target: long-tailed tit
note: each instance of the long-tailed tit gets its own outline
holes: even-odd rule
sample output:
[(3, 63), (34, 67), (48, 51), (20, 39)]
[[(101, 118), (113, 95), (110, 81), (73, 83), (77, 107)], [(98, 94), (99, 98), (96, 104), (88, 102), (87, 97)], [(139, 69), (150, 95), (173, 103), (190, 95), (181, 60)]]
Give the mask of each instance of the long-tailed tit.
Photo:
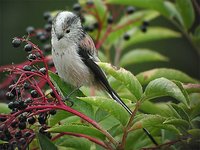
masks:
[(64, 11), (57, 14), (53, 21), (52, 28), (52, 40), (51, 38), (52, 46), (52, 52), (53, 60), (59, 76), (65, 81), (71, 84), (76, 87), (79, 87), (83, 85), (92, 85), (96, 87), (100, 87), (106, 90), (112, 98), (124, 107), (128, 112), (128, 113), (132, 114), (131, 110), (127, 106), (120, 98), (117, 94), (111, 87), (108, 82), (104, 73), (101, 69), (97, 64), (99, 60), (97, 55), (97, 51), (95, 47), (94, 43), (91, 37), (85, 32), (83, 28), (79, 17), (73, 13), (68, 11)]
[[(107, 91), (110, 96), (117, 102), (126, 109), (129, 114), (132, 114), (132, 112), (129, 108), (121, 99), (118, 95), (111, 87), (108, 82), (104, 73), (101, 69), (97, 64), (99, 60), (97, 55), (97, 51), (95, 47), (94, 43), (91, 37), (85, 32), (83, 28), (79, 17), (73, 13), (68, 11), (64, 11), (57, 14), (54, 19), (52, 25), (52, 40), (51, 38), (52, 46), (52, 52), (53, 60), (59, 76), (65, 81), (76, 87), (80, 87), (83, 85), (92, 85), (96, 87), (99, 87)], [(157, 145), (157, 143), (147, 130), (144, 127), (143, 129), (154, 144)]]

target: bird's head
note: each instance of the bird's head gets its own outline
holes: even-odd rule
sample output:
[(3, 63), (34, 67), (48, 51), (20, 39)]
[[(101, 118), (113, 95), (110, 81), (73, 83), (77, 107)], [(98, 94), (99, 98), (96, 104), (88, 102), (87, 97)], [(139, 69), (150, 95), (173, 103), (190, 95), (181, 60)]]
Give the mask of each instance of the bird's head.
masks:
[(59, 12), (55, 17), (52, 24), (52, 37), (55, 35), (58, 41), (64, 38), (71, 39), (76, 39), (80, 37), (83, 33), (83, 30), (80, 19), (77, 15), (71, 12), (67, 11), (61, 11), (63, 12)]

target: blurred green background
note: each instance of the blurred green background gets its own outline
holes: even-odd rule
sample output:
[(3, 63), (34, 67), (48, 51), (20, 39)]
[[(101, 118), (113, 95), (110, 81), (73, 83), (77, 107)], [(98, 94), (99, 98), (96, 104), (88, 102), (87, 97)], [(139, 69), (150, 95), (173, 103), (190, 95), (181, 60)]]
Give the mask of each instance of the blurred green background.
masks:
[[(74, 0), (13, 0), (0, 0), (0, 61), (0, 65), (15, 63), (19, 63), (25, 60), (26, 54), (21, 46), (21, 48), (14, 49), (11, 44), (12, 38), (16, 36), (21, 36), (25, 35), (25, 31), (26, 27), (30, 26), (34, 26), (36, 28), (43, 28), (45, 22), (43, 18), (43, 14), (45, 11), (64, 10), (71, 10), (73, 4), (77, 2)], [(176, 39), (170, 39), (160, 40), (153, 42), (146, 42), (144, 46), (144, 44), (138, 44), (133, 47), (149, 48), (155, 50), (168, 57), (170, 60), (169, 62), (155, 63), (148, 63), (135, 66), (129, 66), (128, 70), (129, 69), (133, 70), (135, 74), (141, 71), (147, 70), (152, 68), (161, 67), (168, 67), (178, 69), (183, 71), (191, 76), (199, 79), (200, 75), (199, 56), (193, 48), (191, 44), (184, 37)], [(150, 22), (150, 26), (159, 26), (168, 27), (174, 30), (177, 30), (168, 20), (162, 17), (160, 17)]]

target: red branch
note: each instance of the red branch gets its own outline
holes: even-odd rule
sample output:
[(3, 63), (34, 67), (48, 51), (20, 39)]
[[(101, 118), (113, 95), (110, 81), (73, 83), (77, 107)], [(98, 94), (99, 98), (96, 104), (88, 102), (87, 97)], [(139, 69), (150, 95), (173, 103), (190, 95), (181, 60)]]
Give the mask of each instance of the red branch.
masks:
[(99, 140), (97, 140), (97, 139), (87, 135), (76, 133), (68, 132), (64, 132), (62, 133), (61, 133), (54, 137), (52, 140), (53, 141), (59, 138), (64, 135), (69, 135), (77, 137), (85, 138), (103, 147), (106, 149), (108, 149), (108, 148), (105, 143)]

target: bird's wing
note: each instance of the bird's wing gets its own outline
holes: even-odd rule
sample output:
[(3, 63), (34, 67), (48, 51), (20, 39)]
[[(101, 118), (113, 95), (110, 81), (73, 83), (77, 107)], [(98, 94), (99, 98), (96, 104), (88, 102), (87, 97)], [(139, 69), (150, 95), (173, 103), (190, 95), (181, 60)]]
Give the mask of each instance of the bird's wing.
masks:
[(90, 67), (91, 72), (93, 73), (95, 78), (100, 84), (109, 94), (112, 98), (120, 104), (131, 114), (132, 114), (131, 110), (126, 105), (120, 98), (116, 92), (112, 89), (108, 82), (104, 72), (102, 70), (95, 62), (95, 60), (97, 56), (94, 55), (98, 54), (95, 52), (96, 50), (93, 42), (91, 38), (89, 38), (86, 36), (83, 43), (83, 41), (82, 41), (79, 46), (79, 50), (78, 53), (80, 56), (82, 60), (89, 69)]

